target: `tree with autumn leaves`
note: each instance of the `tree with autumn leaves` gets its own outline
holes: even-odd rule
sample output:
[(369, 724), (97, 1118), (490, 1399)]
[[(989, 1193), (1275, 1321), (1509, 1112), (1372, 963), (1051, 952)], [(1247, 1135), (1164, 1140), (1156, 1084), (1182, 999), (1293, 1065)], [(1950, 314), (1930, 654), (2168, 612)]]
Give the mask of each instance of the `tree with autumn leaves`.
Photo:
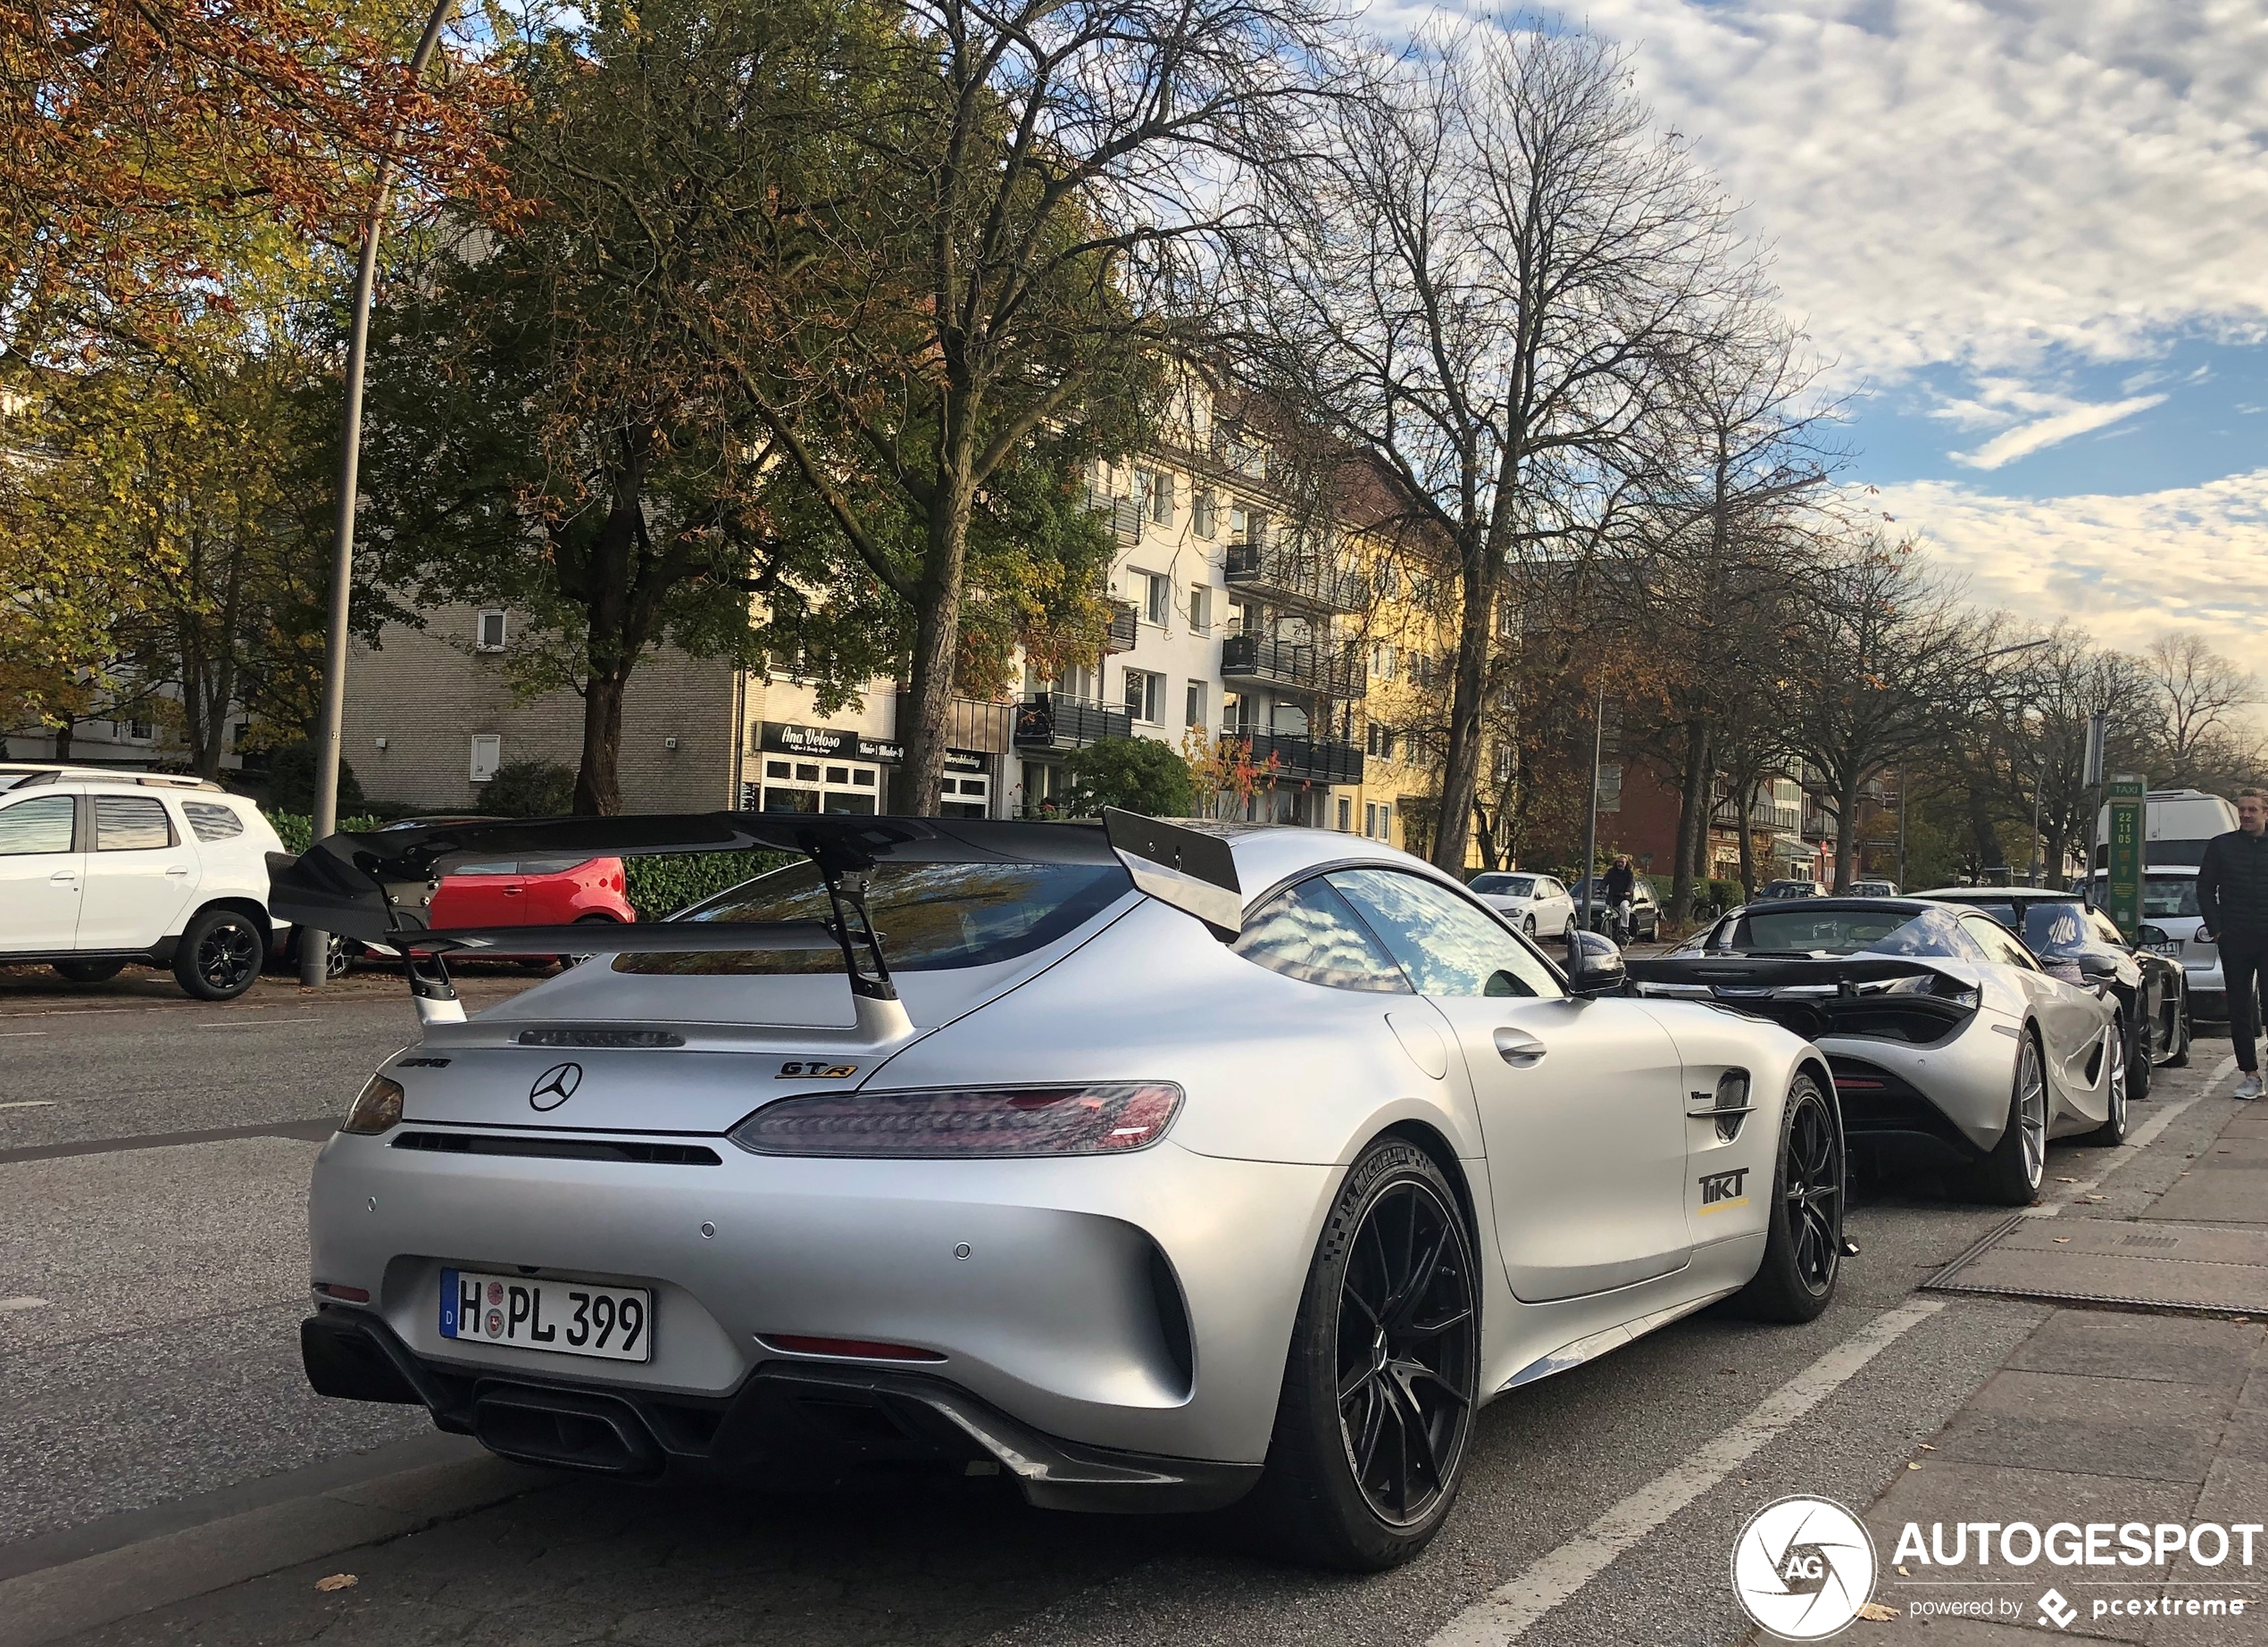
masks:
[(335, 365), (333, 295), (381, 154), (413, 184), (395, 198), (413, 215), (441, 196), (491, 198), (487, 133), (510, 84), (461, 51), (421, 87), (409, 85), (399, 62), (426, 10), (376, 0), (0, 1), (0, 703), (64, 732), (75, 714), (151, 703), (177, 719), (200, 769), (217, 761), (220, 720), (231, 703), (304, 700), (308, 611), (321, 596), (321, 547), (309, 534), (329, 437), (321, 403)]

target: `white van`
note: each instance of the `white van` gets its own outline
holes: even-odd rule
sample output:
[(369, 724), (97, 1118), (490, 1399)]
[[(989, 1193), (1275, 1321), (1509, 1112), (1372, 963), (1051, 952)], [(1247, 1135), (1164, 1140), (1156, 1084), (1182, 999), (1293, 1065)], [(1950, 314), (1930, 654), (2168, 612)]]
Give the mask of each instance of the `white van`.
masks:
[[(2171, 789), (2147, 792), (2145, 798), (2145, 867), (2187, 866), (2193, 869), (2200, 863), (2205, 844), (2213, 837), (2239, 828), (2236, 806), (2226, 798), (2193, 789)], [(2108, 838), (2109, 810), (2105, 805), (2098, 813), (2096, 834), (2097, 867), (2101, 864), (2101, 843)]]

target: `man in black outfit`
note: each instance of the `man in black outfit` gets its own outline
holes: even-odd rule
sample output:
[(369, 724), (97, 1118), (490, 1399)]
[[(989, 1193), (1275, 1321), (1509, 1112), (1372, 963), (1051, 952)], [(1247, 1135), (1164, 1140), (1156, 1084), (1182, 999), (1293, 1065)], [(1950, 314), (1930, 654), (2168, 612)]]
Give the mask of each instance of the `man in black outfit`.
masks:
[(2203, 853), (2196, 887), (2202, 922), (2198, 936), (2219, 944), (2232, 1042), (2241, 1076), (2233, 1096), (2246, 1101), (2263, 1094), (2255, 1044), (2260, 1029), (2255, 1005), (2255, 984), (2268, 958), (2268, 793), (2247, 788), (2237, 799), (2240, 828), (2214, 837)]
[[(1617, 855), (1601, 880), (1601, 889), (1611, 922), (1623, 903), (1635, 897), (1636, 875), (1629, 855)], [(1625, 931), (1625, 939), (1632, 935)]]

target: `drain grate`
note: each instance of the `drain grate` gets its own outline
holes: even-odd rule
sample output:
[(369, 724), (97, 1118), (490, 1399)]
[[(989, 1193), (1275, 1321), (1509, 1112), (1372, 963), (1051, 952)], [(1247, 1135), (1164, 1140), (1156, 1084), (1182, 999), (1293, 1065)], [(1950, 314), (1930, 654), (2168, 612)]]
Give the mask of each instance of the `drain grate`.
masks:
[(2183, 1311), (2268, 1313), (2268, 1229), (2017, 1214), (1923, 1283), (1924, 1289)]

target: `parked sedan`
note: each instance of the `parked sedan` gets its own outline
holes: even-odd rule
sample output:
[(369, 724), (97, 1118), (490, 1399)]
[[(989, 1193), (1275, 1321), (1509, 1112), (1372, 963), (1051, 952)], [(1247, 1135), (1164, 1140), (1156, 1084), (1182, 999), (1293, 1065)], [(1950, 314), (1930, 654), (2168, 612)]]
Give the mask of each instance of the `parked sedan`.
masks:
[(1830, 1059), (1853, 1147), (1885, 1160), (1926, 1152), (1965, 1168), (1985, 1200), (2028, 1205), (2040, 1187), (2048, 1138), (2078, 1135), (2102, 1145), (2122, 1142), (2128, 1127), (2128, 1050), (2133, 1041), (2116, 995), (2055, 976), (2010, 931), (1981, 911), (1913, 900), (1836, 898), (1752, 904), (1726, 916), (1667, 958), (1630, 962), (1630, 975), (1647, 994), (1713, 1000), (1805, 1034)]
[[(1006, 1476), (1045, 1509), (1206, 1510), (1237, 1500), (1303, 1559), (1369, 1571), (1415, 1556), (1452, 1513), (1481, 1407), (1722, 1299), (1763, 1319), (1811, 1321), (1830, 1305), (1842, 1257), (1843, 1140), (1826, 1062), (1797, 1035), (1700, 1004), (1630, 998), (1613, 947), (1579, 933), (1566, 973), (1454, 878), (1392, 849), (1326, 830), (1179, 827), (1106, 812), (1105, 825), (746, 813), (571, 820), (332, 837), (277, 872), (277, 907), (410, 953), (422, 1040), (386, 1060), (316, 1160), (309, 1205), (315, 1311), (301, 1330), (308, 1380), (324, 1396), (427, 1406), (439, 1425), (523, 1461), (632, 1478), (703, 1465), (816, 1481), (851, 1460)], [(605, 930), (610, 952), (468, 1019), (446, 977), (446, 954), (498, 951), (499, 933), (420, 931), (411, 889), (467, 861), (750, 848), (803, 856), (673, 919)], [(521, 938), (549, 949), (584, 929), (535, 928)]]
[(2134, 1100), (2147, 1096), (2153, 1064), (2184, 1067), (2189, 1061), (2191, 1034), (2183, 969), (2176, 961), (2127, 939), (2102, 909), (2088, 907), (2077, 894), (2032, 887), (1957, 886), (1915, 895), (1980, 911), (2020, 936), (2050, 973), (2066, 982), (2105, 990), (2119, 999), (2130, 1034), (2129, 1094)]
[(1573, 932), (1577, 924), (1575, 903), (1565, 886), (1554, 877), (1530, 872), (1490, 872), (1477, 876), (1469, 883), (1470, 890), (1485, 903), (1508, 918), (1530, 936), (1542, 936), (1560, 939)]

